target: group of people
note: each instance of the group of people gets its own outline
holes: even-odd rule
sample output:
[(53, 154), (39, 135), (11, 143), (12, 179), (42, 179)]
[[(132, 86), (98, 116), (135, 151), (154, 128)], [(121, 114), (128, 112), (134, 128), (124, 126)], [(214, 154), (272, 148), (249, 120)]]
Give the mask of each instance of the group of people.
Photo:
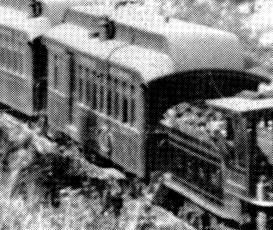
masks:
[(165, 123), (172, 127), (178, 128), (182, 131), (184, 131), (188, 128), (196, 130), (200, 130), (205, 132), (211, 135), (214, 135), (216, 131), (220, 133), (225, 137), (227, 136), (226, 125), (226, 121), (222, 113), (208, 108), (203, 108), (195, 106), (191, 106), (191, 105), (187, 103), (182, 104), (169, 109), (165, 115)]

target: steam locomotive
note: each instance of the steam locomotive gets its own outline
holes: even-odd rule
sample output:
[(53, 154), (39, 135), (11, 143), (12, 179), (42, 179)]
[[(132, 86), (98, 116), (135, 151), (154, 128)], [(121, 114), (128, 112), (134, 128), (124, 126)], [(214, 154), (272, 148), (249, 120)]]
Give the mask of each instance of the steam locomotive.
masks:
[(246, 70), (242, 46), (234, 34), (162, 16), (142, 3), (105, 5), (88, 4), (73, 6), (60, 12), (62, 20), (54, 21), (38, 8), (37, 1), (33, 1), (30, 12), (8, 4), (0, 6), (0, 54), (0, 71), (1, 75), (0, 102), (14, 113), (33, 121), (45, 118), (49, 137), (59, 139), (71, 139), (78, 145), (83, 147), (86, 158), (101, 160), (110, 163), (127, 173), (148, 180), (154, 175), (159, 175), (159, 193), (164, 195), (156, 196), (154, 202), (170, 210), (183, 219), (188, 229), (228, 229), (252, 226), (257, 229), (271, 229), (273, 200), (271, 184), (272, 158), (272, 139), (270, 132), (272, 125), (272, 100), (270, 96), (257, 93), (258, 87), (263, 83), (270, 83), (270, 78)]

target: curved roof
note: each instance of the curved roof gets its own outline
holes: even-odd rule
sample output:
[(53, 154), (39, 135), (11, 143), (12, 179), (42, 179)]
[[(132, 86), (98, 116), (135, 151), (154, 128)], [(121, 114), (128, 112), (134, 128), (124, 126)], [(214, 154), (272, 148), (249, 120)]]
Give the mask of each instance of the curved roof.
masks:
[[(51, 23), (54, 24), (60, 23), (63, 18), (65, 11), (71, 7), (71, 6), (80, 5), (84, 5), (89, 4), (94, 2), (94, 0), (37, 0), (37, 2), (40, 2), (42, 6), (42, 15), (40, 16), (47, 17), (48, 17)], [(31, 9), (31, 0), (0, 0), (0, 4), (4, 5), (8, 7), (11, 7), (18, 10), (23, 11), (27, 14), (30, 15)]]
[(112, 14), (114, 10), (114, 6), (110, 5), (102, 4), (91, 4), (89, 5), (81, 5), (72, 7), (71, 9), (74, 11), (82, 13), (89, 15), (100, 17), (104, 16), (108, 16)]
[(48, 17), (50, 20), (52, 24), (57, 24), (61, 22), (64, 16), (66, 11), (71, 7), (79, 5), (85, 5), (92, 4), (93, 2), (93, 0), (41, 0), (41, 1), (43, 5), (43, 16)]
[(99, 29), (103, 24), (102, 25), (103, 20), (105, 20), (107, 16), (111, 15), (112, 10), (114, 9), (105, 5), (90, 4), (88, 5), (80, 5), (72, 7), (66, 12), (64, 19), (65, 23), (70, 23), (79, 25), (88, 29), (95, 29), (95, 28)]
[(93, 38), (89, 36), (90, 30), (84, 28), (77, 25), (66, 23), (67, 24), (62, 24), (55, 27), (48, 31), (45, 35), (45, 39), (50, 39), (65, 45), (70, 48), (89, 55), (102, 59), (106, 59), (111, 54), (112, 50), (122, 46), (124, 42), (113, 40), (108, 40), (101, 42), (99, 38)]
[(43, 17), (33, 18), (29, 18), (26, 12), (20, 11), (12, 8), (0, 6), (0, 26), (3, 26), (17, 31), (21, 31), (27, 34), (30, 41), (31, 40), (32, 40), (39, 36), (43, 35), (50, 27), (50, 24), (47, 18)]
[(121, 25), (144, 33), (153, 35), (162, 38), (167, 48), (166, 53), (172, 57), (176, 65), (176, 68), (179, 72), (185, 70), (185, 62), (187, 67), (188, 66), (187, 62), (191, 61), (194, 68), (219, 68), (237, 70), (243, 69), (244, 62), (242, 53), (243, 49), (237, 37), (233, 34), (225, 31), (212, 28), (205, 26), (187, 22), (172, 18), (170, 18), (167, 22), (164, 17), (160, 15), (154, 10), (152, 10), (146, 6), (138, 6), (130, 5), (125, 7), (120, 7), (112, 17), (112, 19), (116, 22), (118, 27)]
[(147, 83), (158, 78), (168, 75), (174, 72), (174, 67), (173, 63), (171, 59), (167, 54), (161, 53), (157, 51), (132, 45), (128, 45), (118, 49), (114, 52), (112, 54), (110, 58), (110, 62), (112, 62), (118, 65), (139, 73), (142, 78), (142, 83)]
[(110, 40), (100, 41), (98, 38), (89, 38), (89, 30), (77, 25), (69, 24), (62, 24), (51, 29), (45, 36), (46, 39), (51, 39), (67, 46), (73, 49), (88, 55), (105, 60), (109, 58), (109, 61), (119, 66), (136, 72), (140, 74), (144, 83), (146, 83), (159, 77), (172, 73), (174, 71), (172, 59), (167, 55), (154, 50), (144, 48), (132, 45), (116, 40)]
[(233, 97), (229, 98), (224, 98), (208, 100), (206, 102), (208, 105), (236, 112), (245, 112), (256, 111), (266, 109), (271, 109), (272, 107), (273, 102), (273, 98), (259, 99), (251, 99), (239, 97)]

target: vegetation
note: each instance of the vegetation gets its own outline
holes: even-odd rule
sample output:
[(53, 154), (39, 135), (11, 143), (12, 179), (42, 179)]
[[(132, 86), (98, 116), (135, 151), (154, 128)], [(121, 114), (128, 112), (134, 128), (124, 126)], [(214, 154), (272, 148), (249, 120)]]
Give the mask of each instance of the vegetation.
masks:
[(247, 58), (249, 59), (249, 66), (256, 65), (263, 65), (268, 67), (268, 61), (272, 56), (272, 50), (259, 47), (259, 40), (263, 34), (269, 31), (273, 31), (273, 19), (270, 15), (270, 10), (272, 10), (273, 5), (259, 5), (257, 0), (189, 0), (160, 0), (160, 13), (164, 15), (169, 15), (180, 19), (205, 25), (212, 27), (229, 31), (238, 35), (244, 46)]

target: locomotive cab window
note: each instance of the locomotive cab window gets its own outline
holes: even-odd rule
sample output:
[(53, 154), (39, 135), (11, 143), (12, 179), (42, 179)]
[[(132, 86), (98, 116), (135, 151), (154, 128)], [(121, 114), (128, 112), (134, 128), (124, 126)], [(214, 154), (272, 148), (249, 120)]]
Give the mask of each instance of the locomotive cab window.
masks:
[(262, 154), (272, 160), (273, 144), (272, 146), (273, 140), (273, 112), (268, 110), (266, 111), (262, 111), (258, 113), (254, 114), (250, 114), (248, 117), (248, 137), (249, 141), (248, 141), (252, 146), (249, 148), (254, 149), (259, 152), (259, 154)]

